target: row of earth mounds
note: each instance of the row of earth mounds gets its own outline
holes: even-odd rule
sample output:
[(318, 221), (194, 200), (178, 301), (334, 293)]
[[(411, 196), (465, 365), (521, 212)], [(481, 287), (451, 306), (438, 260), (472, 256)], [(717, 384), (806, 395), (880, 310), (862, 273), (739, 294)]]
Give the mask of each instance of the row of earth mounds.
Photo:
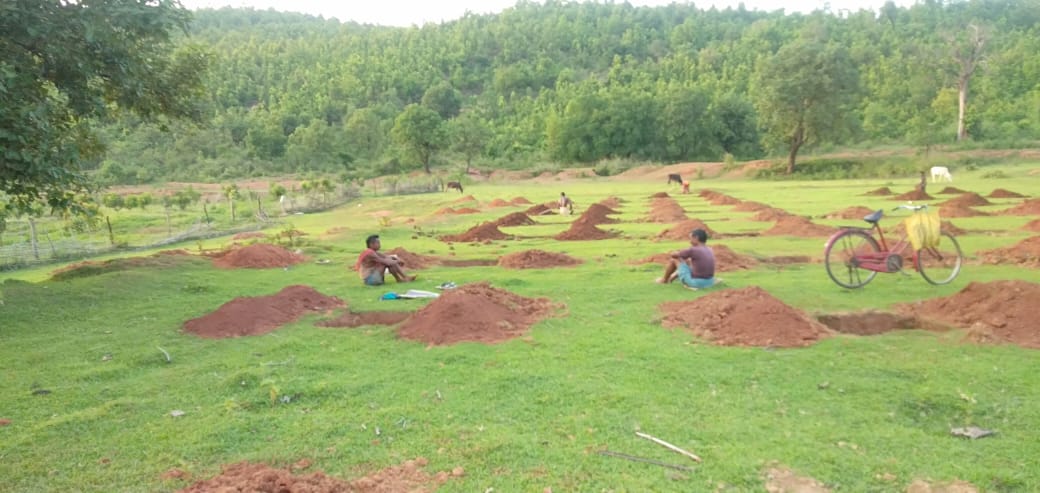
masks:
[(830, 332), (827, 328), (798, 309), (788, 306), (761, 288), (753, 286), (737, 289), (726, 289), (714, 292), (690, 301), (662, 303), (659, 308), (663, 314), (662, 325), (668, 328), (680, 328), (688, 330), (699, 337), (720, 345), (767, 347), (802, 347), (811, 345)]
[(465, 475), (463, 467), (457, 467), (452, 470), (429, 474), (423, 470), (428, 463), (427, 459), (420, 457), (363, 477), (348, 481), (329, 476), (320, 471), (297, 475), (294, 470), (310, 468), (310, 461), (305, 458), (286, 468), (277, 468), (261, 463), (241, 462), (223, 466), (221, 474), (212, 478), (197, 482), (186, 488), (179, 490), (179, 493), (247, 492), (352, 493), (372, 493), (433, 491), (450, 479)]
[(740, 199), (715, 191), (707, 189), (704, 189), (699, 192), (699, 196), (709, 201), (709, 203), (716, 206), (723, 205), (736, 205), (741, 203)]
[(346, 305), (341, 299), (323, 295), (309, 286), (293, 285), (285, 288), (273, 295), (254, 297), (238, 297), (226, 303), (215, 311), (201, 317), (186, 321), (183, 325), (184, 331), (206, 338), (221, 338), (265, 334), (294, 321), (308, 313), (323, 313)]
[(583, 261), (565, 254), (534, 249), (518, 252), (508, 254), (501, 257), (498, 262), (498, 266), (510, 269), (531, 269), (557, 267), (575, 266), (583, 263)]
[[(715, 255), (717, 272), (727, 272), (741, 270), (747, 270), (755, 268), (758, 264), (757, 260), (750, 256), (737, 253), (727, 246), (719, 244), (710, 244), (709, 246)], [(642, 259), (627, 262), (633, 265), (641, 265), (651, 263), (663, 265), (667, 264), (672, 260), (671, 253), (658, 253)]]
[(148, 256), (142, 257), (119, 258), (101, 261), (82, 261), (62, 267), (51, 272), (51, 280), (61, 281), (104, 274), (105, 273), (123, 271), (141, 268), (172, 268), (184, 266), (193, 263), (203, 263), (205, 260), (182, 249), (161, 251)]
[(1040, 349), (1040, 331), (1036, 330), (1036, 307), (1040, 305), (1040, 284), (1015, 280), (985, 282), (972, 282), (959, 292), (951, 296), (905, 304), (897, 308), (902, 312), (911, 314), (920, 318), (937, 321), (968, 330), (967, 337), (971, 341), (985, 343), (1009, 343), (1032, 349)]
[(981, 263), (985, 264), (1014, 265), (1023, 267), (1040, 268), (1040, 236), (1035, 236), (1025, 239), (1009, 247), (978, 251), (976, 255)]
[(618, 212), (606, 206), (597, 203), (593, 203), (578, 218), (573, 221), (568, 229), (554, 236), (554, 239), (565, 241), (598, 240), (612, 238), (617, 236), (616, 232), (606, 231), (599, 228), (596, 225), (619, 222), (617, 220), (609, 217), (610, 214), (617, 214)]
[(684, 209), (680, 206), (676, 200), (669, 197), (657, 197), (651, 199), (650, 211), (646, 221), (661, 223), (672, 223), (688, 219)]

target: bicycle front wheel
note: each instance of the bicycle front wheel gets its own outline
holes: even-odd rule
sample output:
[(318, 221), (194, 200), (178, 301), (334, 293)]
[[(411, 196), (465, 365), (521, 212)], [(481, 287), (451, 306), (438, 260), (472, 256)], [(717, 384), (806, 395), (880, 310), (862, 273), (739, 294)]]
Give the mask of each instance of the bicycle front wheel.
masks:
[(827, 244), (824, 254), (824, 262), (828, 274), (833, 281), (840, 286), (851, 289), (859, 288), (866, 285), (877, 275), (877, 271), (861, 268), (858, 255), (879, 253), (881, 249), (876, 240), (867, 232), (856, 229), (850, 229), (842, 232), (833, 237)]
[(928, 282), (935, 285), (947, 284), (955, 279), (959, 273), (963, 262), (963, 255), (960, 247), (954, 236), (944, 230), (940, 235), (939, 244), (933, 247), (926, 247), (917, 251), (917, 268), (923, 278)]

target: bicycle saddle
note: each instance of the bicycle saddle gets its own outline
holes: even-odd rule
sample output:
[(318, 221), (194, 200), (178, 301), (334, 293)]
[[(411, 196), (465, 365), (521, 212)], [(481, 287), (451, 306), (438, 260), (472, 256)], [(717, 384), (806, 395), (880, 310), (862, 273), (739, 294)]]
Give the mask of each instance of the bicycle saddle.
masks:
[(867, 222), (872, 224), (876, 224), (882, 218), (884, 210), (880, 209), (863, 217), (863, 220)]

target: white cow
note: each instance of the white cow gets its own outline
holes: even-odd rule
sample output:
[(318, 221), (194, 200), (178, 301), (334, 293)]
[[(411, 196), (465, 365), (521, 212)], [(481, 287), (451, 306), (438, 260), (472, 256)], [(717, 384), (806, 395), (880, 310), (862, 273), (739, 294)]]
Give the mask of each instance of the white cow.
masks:
[(935, 166), (930, 168), (931, 180), (932, 182), (936, 182), (942, 180), (948, 182), (952, 182), (952, 176), (948, 168), (944, 166)]

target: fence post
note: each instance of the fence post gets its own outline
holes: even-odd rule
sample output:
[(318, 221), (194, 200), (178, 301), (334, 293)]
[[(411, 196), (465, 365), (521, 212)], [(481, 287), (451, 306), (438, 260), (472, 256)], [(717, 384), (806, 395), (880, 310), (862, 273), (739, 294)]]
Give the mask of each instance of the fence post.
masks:
[(38, 248), (38, 242), (35, 221), (30, 217), (28, 221), (30, 228), (30, 234), (31, 246), (35, 260), (40, 260)]

